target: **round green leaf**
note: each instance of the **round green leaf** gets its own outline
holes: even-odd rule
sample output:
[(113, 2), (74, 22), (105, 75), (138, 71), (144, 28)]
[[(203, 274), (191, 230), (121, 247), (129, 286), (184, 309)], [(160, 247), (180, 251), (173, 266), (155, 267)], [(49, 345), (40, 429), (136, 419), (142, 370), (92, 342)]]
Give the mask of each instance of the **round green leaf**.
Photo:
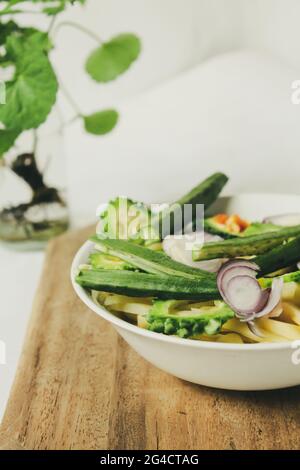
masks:
[(6, 23), (1, 23), (0, 28), (0, 45), (4, 45), (8, 36), (14, 32), (22, 29), (17, 25), (17, 24), (12, 21), (10, 21)]
[(13, 79), (6, 83), (6, 104), (0, 107), (0, 121), (5, 124), (6, 128), (14, 129), (17, 128), (23, 130), (37, 127), (44, 122), (55, 102), (58, 86), (55, 74), (46, 53), (40, 47), (33, 47), (35, 41), (37, 37), (35, 35), (28, 48), (28, 42), (19, 37), (10, 37), (7, 46), (7, 51), (14, 61), (15, 67), (15, 73)]
[(97, 135), (103, 135), (108, 133), (114, 128), (117, 123), (118, 119), (118, 113), (114, 110), (106, 110), (94, 113), (88, 116), (84, 116), (84, 123), (86, 131), (92, 134)]
[(18, 130), (12, 129), (8, 130), (4, 129), (0, 129), (0, 158), (2, 157), (4, 153), (10, 149), (10, 148), (14, 143), (20, 132)]
[(45, 7), (44, 7), (42, 11), (46, 14), (52, 16), (64, 11), (67, 7), (70, 2), (72, 5), (76, 3), (84, 4), (86, 0), (33, 0), (37, 3), (39, 3), (43, 2), (49, 4)]
[(113, 80), (126, 71), (139, 55), (141, 48), (141, 44), (139, 38), (133, 34), (128, 33), (126, 34), (121, 34), (104, 43), (98, 48), (91, 53), (86, 63), (86, 70), (95, 81), (100, 82), (107, 82)]

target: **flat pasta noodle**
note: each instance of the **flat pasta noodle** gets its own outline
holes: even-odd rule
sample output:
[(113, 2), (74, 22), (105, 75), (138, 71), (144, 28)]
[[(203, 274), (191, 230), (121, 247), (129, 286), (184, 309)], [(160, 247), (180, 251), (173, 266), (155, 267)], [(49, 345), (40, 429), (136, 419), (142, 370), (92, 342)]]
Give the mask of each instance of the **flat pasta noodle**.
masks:
[(152, 299), (150, 298), (142, 298), (132, 297), (116, 294), (112, 294), (111, 296), (107, 297), (104, 301), (104, 305), (110, 307), (112, 307), (117, 304), (121, 306), (123, 304), (133, 303), (137, 304), (149, 305), (149, 307), (152, 303)]
[(284, 284), (282, 291), (282, 300), (284, 301), (291, 302), (296, 305), (300, 307), (300, 284), (295, 282), (289, 282)]
[(244, 342), (242, 338), (239, 334), (235, 333), (230, 333), (226, 334), (221, 334), (217, 336), (216, 342), (223, 343), (230, 343), (239, 344), (243, 344)]
[(251, 342), (257, 343), (270, 342), (282, 342), (287, 341), (285, 337), (271, 333), (261, 328), (260, 329), (262, 336), (258, 336), (253, 333), (249, 328), (247, 324), (239, 321), (238, 319), (234, 318), (225, 323), (222, 328), (222, 331), (236, 333), (240, 335), (247, 340)]
[(138, 315), (137, 318), (137, 326), (144, 329), (147, 329), (148, 325), (147, 321), (145, 317), (141, 315)]
[(98, 306), (103, 307), (104, 303), (107, 298), (111, 296), (111, 294), (110, 293), (98, 291), (93, 290), (92, 289), (91, 294), (92, 299)]
[(300, 339), (300, 327), (295, 325), (284, 322), (277, 320), (266, 318), (262, 318), (256, 321), (259, 328), (261, 328), (271, 334), (281, 336), (285, 339), (283, 341)]
[(300, 325), (300, 308), (297, 306), (291, 303), (287, 302), (283, 302), (282, 304), (283, 308), (283, 312), (280, 317), (280, 321), (281, 320), (288, 323), (295, 323), (296, 325)]
[(205, 335), (205, 334), (193, 336), (191, 339), (200, 341), (224, 343), (228, 343), (243, 344), (244, 342), (242, 338), (239, 334), (235, 333), (219, 333), (221, 334), (213, 335)]
[(115, 304), (111, 306), (112, 309), (123, 313), (135, 315), (147, 315), (151, 307), (151, 305), (147, 305), (142, 303), (127, 302), (129, 303)]

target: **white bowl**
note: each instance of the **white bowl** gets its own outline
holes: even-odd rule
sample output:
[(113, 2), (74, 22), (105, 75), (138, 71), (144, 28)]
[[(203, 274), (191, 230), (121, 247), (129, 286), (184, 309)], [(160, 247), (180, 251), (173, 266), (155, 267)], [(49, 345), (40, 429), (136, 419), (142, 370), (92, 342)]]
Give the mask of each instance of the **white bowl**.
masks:
[[(79, 298), (93, 311), (111, 323), (128, 344), (144, 358), (157, 367), (179, 378), (195, 383), (207, 386), (233, 390), (262, 390), (288, 387), (300, 384), (300, 364), (296, 365), (292, 358), (295, 354), (297, 344), (289, 342), (281, 343), (247, 344), (230, 344), (198, 341), (169, 336), (145, 330), (131, 324), (115, 316), (104, 308), (95, 304), (88, 292), (74, 281), (74, 277), (79, 265), (87, 262), (88, 256), (93, 247), (93, 243), (88, 241), (78, 251), (72, 264), (71, 273), (72, 284)], [(230, 213), (238, 213), (243, 217), (255, 220), (259, 220), (268, 215), (284, 213), (300, 212), (300, 196), (271, 194), (244, 194), (237, 196), (221, 198), (216, 202), (211, 211), (226, 211)]]

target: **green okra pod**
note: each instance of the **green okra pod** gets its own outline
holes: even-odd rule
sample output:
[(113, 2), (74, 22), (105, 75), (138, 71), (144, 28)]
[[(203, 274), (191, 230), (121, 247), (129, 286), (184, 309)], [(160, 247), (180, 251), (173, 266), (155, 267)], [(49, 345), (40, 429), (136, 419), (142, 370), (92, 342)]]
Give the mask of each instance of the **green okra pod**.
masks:
[(294, 282), (299, 283), (300, 283), (300, 270), (288, 273), (287, 273), (283, 275), (271, 277), (260, 278), (259, 281), (260, 285), (264, 288), (268, 288), (272, 286), (273, 280), (279, 278), (283, 279), (284, 283)]
[(196, 261), (220, 258), (231, 258), (255, 255), (263, 254), (271, 250), (285, 241), (295, 237), (300, 236), (300, 225), (292, 227), (285, 227), (279, 230), (255, 235), (251, 236), (225, 240), (220, 242), (210, 242), (199, 248), (195, 247), (193, 251), (193, 259)]
[[(159, 236), (162, 240), (166, 236), (181, 231), (186, 223), (194, 222), (197, 216), (196, 208), (197, 204), (203, 204), (206, 210), (217, 198), (228, 180), (228, 177), (222, 173), (215, 173), (206, 179), (178, 200), (159, 213), (156, 220), (154, 220), (154, 224), (158, 225)], [(188, 204), (192, 204), (192, 220), (184, 220), (183, 213), (184, 205)], [(178, 221), (181, 222), (178, 228)]]
[(277, 270), (291, 266), (295, 264), (299, 261), (300, 257), (300, 237), (299, 237), (283, 245), (277, 247), (272, 250), (253, 259), (253, 260), (260, 268), (260, 275), (263, 276), (277, 271)]
[(160, 275), (129, 271), (82, 269), (76, 278), (76, 282), (82, 286), (94, 290), (103, 291), (121, 294), (130, 296), (145, 297), (153, 296), (154, 297), (164, 299), (203, 300), (211, 300), (220, 299), (220, 295), (216, 283), (212, 281), (203, 282), (201, 279), (186, 279), (181, 277)]

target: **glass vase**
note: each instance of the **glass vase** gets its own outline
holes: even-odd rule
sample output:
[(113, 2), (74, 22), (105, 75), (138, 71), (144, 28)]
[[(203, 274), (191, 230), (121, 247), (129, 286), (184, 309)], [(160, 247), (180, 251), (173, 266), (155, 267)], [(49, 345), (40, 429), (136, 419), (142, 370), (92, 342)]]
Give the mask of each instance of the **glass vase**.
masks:
[(46, 122), (36, 130), (23, 132), (16, 142), (14, 146), (0, 161), (0, 240), (11, 247), (19, 249), (38, 249), (43, 247), (49, 239), (64, 232), (69, 227), (69, 220), (65, 188), (66, 190), (65, 163), (63, 145), (62, 121), (56, 107), (51, 113)]

